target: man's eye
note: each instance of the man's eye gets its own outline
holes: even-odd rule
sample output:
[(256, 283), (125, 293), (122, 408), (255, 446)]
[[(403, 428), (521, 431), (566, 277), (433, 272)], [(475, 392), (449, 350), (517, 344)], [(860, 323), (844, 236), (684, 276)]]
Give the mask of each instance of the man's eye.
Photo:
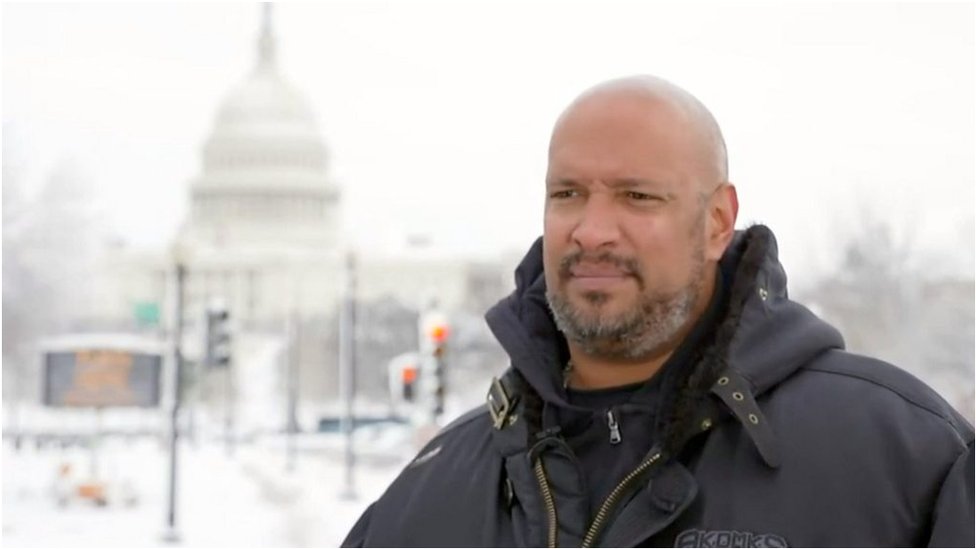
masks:
[(564, 190), (560, 190), (551, 192), (549, 196), (552, 199), (561, 199), (574, 197), (578, 195), (578, 192), (575, 190), (568, 189)]
[(636, 191), (627, 191), (625, 196), (629, 199), (640, 201), (659, 201), (663, 200), (660, 196)]

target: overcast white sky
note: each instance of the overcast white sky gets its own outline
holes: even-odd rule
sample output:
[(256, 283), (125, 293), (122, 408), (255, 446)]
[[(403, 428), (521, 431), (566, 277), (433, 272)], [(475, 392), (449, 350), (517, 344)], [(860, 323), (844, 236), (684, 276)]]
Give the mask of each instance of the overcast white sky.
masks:
[[(973, 4), (657, 2), (357, 2), (278, 3), (273, 16), (283, 74), (312, 102), (332, 158), (331, 173), (344, 192), (341, 228), (361, 247), (389, 245), (408, 233), (430, 233), (438, 247), (451, 252), (487, 254), (525, 248), (541, 231), (546, 146), (553, 119), (580, 90), (603, 79), (634, 73), (654, 73), (687, 88), (713, 110), (729, 145), (731, 175), (740, 190), (740, 224), (764, 221), (778, 234), (782, 258), (791, 274), (828, 267), (838, 253), (830, 244), (855, 226), (863, 208), (890, 222), (944, 270), (973, 273), (976, 169), (976, 9)], [(256, 3), (3, 4), (3, 139), (13, 139), (37, 174), (59, 158), (71, 158), (98, 187), (109, 223), (128, 240), (141, 245), (163, 245), (175, 232), (186, 209), (187, 183), (199, 170), (201, 149), (221, 100), (254, 65), (260, 10)]]

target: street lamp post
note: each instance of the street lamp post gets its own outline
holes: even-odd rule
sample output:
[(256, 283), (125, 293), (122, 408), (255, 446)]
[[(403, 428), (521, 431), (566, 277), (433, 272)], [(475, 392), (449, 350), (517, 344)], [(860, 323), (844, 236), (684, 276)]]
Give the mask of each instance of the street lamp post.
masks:
[(166, 527), (162, 540), (172, 543), (177, 543), (181, 540), (176, 522), (177, 479), (178, 461), (179, 415), (182, 397), (183, 374), (182, 337), (183, 327), (184, 289), (186, 273), (186, 267), (181, 253), (178, 248), (174, 253), (175, 257), (175, 291), (173, 336), (173, 352), (174, 370), (173, 381), (174, 389), (170, 420), (168, 501)]

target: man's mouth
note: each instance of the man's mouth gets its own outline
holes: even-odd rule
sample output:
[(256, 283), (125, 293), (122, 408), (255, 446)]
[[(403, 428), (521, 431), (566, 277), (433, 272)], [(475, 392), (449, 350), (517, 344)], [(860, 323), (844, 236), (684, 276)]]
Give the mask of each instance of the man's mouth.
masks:
[(570, 270), (570, 276), (577, 278), (617, 278), (630, 276), (629, 272), (616, 266), (603, 264), (591, 265), (581, 265), (573, 266)]
[(614, 265), (604, 264), (596, 264), (588, 265), (580, 264), (570, 269), (568, 282), (570, 286), (585, 291), (609, 291), (628, 281), (632, 276), (629, 272)]
[(640, 287), (642, 283), (635, 260), (615, 256), (607, 253), (596, 256), (585, 256), (579, 252), (565, 257), (561, 263), (560, 274), (564, 282), (572, 287), (591, 292), (602, 292), (611, 290), (633, 279)]

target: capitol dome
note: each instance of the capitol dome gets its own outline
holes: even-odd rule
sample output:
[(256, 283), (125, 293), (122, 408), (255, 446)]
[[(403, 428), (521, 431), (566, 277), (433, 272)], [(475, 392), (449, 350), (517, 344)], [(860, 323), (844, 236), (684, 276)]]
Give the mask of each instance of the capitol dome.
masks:
[(327, 176), (327, 152), (321, 138), (315, 116), (308, 101), (282, 77), (276, 62), (275, 39), (271, 27), (270, 6), (265, 5), (263, 22), (258, 42), (256, 66), (246, 78), (224, 98), (217, 112), (212, 132), (204, 144), (202, 174), (191, 183), (192, 199), (189, 229), (198, 237), (223, 245), (233, 241), (248, 242), (254, 239), (320, 246), (332, 243), (338, 193)]
[(312, 140), (318, 142), (317, 126), (311, 107), (301, 94), (283, 79), (277, 69), (273, 38), (267, 18), (259, 42), (257, 66), (243, 83), (227, 95), (219, 109), (211, 141), (223, 138), (245, 137), (258, 138), (283, 138), (288, 137)]
[(276, 73), (269, 70), (256, 70), (247, 80), (227, 96), (219, 109), (214, 129), (214, 137), (242, 135), (261, 136), (271, 130), (277, 130), (283, 136), (291, 135), (316, 138), (316, 126), (310, 106), (300, 93), (280, 78)]

